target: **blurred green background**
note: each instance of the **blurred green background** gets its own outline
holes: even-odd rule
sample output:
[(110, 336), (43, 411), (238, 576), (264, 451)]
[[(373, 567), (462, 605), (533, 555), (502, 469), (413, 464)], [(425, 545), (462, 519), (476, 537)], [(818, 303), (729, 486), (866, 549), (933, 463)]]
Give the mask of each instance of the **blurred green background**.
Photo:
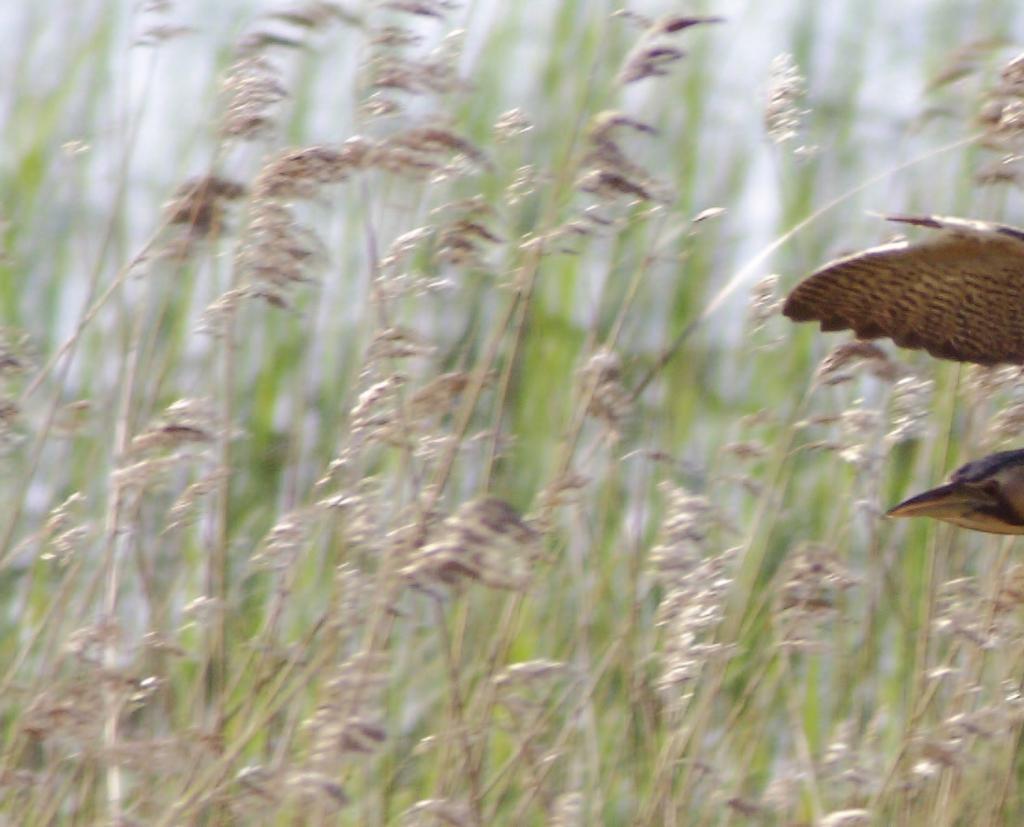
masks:
[[(895, 236), (881, 213), (936, 213), (1020, 223), (1015, 146), (980, 136), (994, 101), (1017, 103), (998, 80), (1024, 27), (1020, 5), (1007, 2), (723, 2), (719, 3), (443, 2), (284, 6), (251, 2), (6, 4), (0, 15), (9, 42), (0, 61), (3, 149), (0, 154), (2, 458), (0, 525), (1, 806), (11, 823), (650, 824), (1015, 824), (1024, 812), (1019, 783), (1022, 570), (1010, 541), (879, 517), (885, 508), (981, 452), (1018, 444), (1018, 371), (971, 371), (882, 345), (887, 357), (823, 376), (820, 361), (847, 337), (791, 325), (776, 314), (778, 297), (824, 260)], [(377, 154), (364, 163), (293, 172), (294, 193), (269, 197), (266, 184), (289, 148), (337, 147), (357, 135)], [(214, 228), (172, 218), (183, 183), (212, 173), (246, 187)], [(507, 500), (529, 522), (486, 524), (483, 495)], [(224, 135), (230, 112), (252, 117), (259, 134)]]

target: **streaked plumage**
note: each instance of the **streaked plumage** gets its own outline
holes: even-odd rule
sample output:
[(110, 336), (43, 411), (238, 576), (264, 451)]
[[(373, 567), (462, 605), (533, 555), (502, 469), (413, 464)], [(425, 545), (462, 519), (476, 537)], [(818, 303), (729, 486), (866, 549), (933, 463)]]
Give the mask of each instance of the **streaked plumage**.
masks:
[[(938, 358), (989, 365), (1004, 363), (1024, 364), (1024, 231), (1008, 226), (964, 219), (932, 216), (928, 217), (893, 217), (889, 220), (922, 226), (938, 231), (922, 241), (901, 241), (875, 247), (828, 263), (797, 286), (787, 298), (782, 312), (795, 321), (818, 321), (824, 331), (851, 329), (861, 339), (888, 337), (901, 347), (926, 350)], [(908, 499), (888, 511), (890, 517), (926, 516), (977, 531), (1001, 534), (1024, 534), (1024, 450), (1000, 452), (964, 465), (953, 473), (948, 483)]]
[(824, 331), (851, 329), (861, 339), (888, 337), (901, 347), (926, 350), (938, 358), (989, 365), (1000, 363), (1024, 363), (1024, 232), (1009, 226), (956, 218), (893, 216), (890, 220), (922, 226), (940, 231), (921, 241), (901, 241), (876, 247), (828, 263), (797, 286), (787, 298), (782, 312), (795, 321), (818, 321)]

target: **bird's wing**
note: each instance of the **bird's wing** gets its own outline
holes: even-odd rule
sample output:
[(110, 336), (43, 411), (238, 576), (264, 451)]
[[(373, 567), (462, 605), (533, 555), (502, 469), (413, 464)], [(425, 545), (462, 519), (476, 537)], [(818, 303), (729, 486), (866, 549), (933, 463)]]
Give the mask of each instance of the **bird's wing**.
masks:
[(923, 242), (899, 242), (882, 245), (830, 262), (799, 284), (787, 298), (782, 312), (795, 321), (818, 321), (824, 331), (852, 329), (858, 337), (866, 339), (889, 337), (900, 347), (926, 350), (935, 357), (979, 364), (1024, 363), (1024, 231), (1002, 225), (956, 218), (893, 216), (889, 219), (939, 230)]

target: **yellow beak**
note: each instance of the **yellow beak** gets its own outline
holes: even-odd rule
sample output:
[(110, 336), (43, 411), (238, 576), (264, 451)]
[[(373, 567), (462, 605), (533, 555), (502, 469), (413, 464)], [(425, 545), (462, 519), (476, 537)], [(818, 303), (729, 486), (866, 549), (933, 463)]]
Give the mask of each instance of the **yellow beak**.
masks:
[(960, 481), (946, 484), (910, 498), (892, 508), (886, 513), (886, 517), (928, 517), (977, 531), (999, 534), (1024, 534), (1024, 527), (1005, 518), (1006, 504), (979, 485)]
[(935, 488), (910, 498), (893, 507), (886, 513), (886, 517), (912, 517), (923, 516), (938, 519), (948, 519), (952, 517), (961, 517), (980, 508), (998, 506), (997, 500), (977, 486), (953, 482)]

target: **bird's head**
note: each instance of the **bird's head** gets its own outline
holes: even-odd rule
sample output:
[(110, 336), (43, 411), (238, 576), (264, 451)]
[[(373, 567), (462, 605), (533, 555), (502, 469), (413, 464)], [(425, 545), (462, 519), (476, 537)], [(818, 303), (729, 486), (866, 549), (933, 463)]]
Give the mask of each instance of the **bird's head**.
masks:
[(1024, 534), (1024, 450), (1014, 450), (994, 454), (966, 464), (952, 474), (948, 483), (910, 498), (887, 511), (888, 517), (908, 517), (925, 516), (977, 531), (999, 534)]

